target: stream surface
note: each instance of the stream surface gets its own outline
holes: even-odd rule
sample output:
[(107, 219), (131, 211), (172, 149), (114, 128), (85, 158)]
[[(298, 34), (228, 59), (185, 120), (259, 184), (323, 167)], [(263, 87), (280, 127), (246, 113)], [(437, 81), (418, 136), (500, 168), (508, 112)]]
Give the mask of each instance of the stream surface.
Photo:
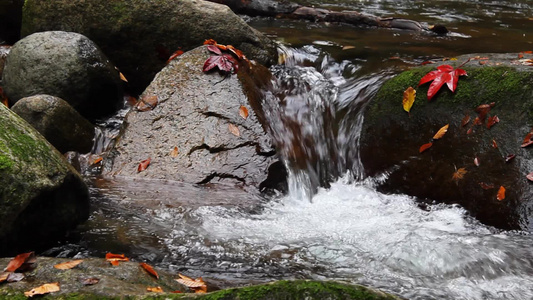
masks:
[[(376, 192), (375, 185), (387, 177), (363, 178), (363, 168), (358, 156), (358, 141), (364, 106), (388, 77), (430, 59), (452, 58), (461, 54), (491, 52), (516, 52), (533, 50), (533, 1), (369, 1), (331, 0), (305, 2), (318, 7), (355, 10), (383, 17), (392, 16), (445, 25), (453, 32), (443, 37), (406, 31), (276, 19), (246, 18), (248, 23), (281, 43), (284, 64), (273, 67), (279, 100), (267, 110), (273, 136), (282, 146), (279, 152), (290, 170), (289, 194), (267, 197), (230, 187), (212, 185), (203, 187), (175, 182), (94, 178), (91, 185), (93, 210), (89, 221), (71, 238), (71, 242), (49, 250), (45, 254), (67, 257), (102, 256), (108, 251), (124, 253), (134, 260), (148, 262), (160, 268), (215, 280), (222, 287), (293, 278), (336, 279), (369, 285), (409, 299), (533, 299), (533, 236), (526, 232), (506, 232), (485, 226), (470, 217), (460, 206), (432, 205), (421, 208), (415, 199), (404, 195), (386, 195)], [(95, 148), (98, 152), (108, 142), (104, 137), (115, 133), (121, 117), (109, 120)]]

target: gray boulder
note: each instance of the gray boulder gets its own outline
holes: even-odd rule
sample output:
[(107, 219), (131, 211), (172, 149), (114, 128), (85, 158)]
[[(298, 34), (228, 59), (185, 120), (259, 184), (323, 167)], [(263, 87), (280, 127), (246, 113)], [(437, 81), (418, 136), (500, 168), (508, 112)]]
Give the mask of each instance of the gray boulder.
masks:
[(57, 97), (46, 95), (36, 95), (20, 99), (11, 109), (25, 120), (36, 129), (57, 149), (62, 153), (69, 151), (76, 151), (82, 153), (86, 153), (90, 151), (93, 144), (94, 130), (94, 126), (84, 118), (65, 101)]
[[(271, 175), (282, 172), (283, 168), (276, 158), (269, 136), (265, 133), (260, 122), (262, 112), (253, 109), (260, 107), (259, 91), (260, 81), (268, 82), (270, 72), (264, 67), (255, 64), (252, 68), (241, 66), (238, 75), (222, 75), (217, 72), (203, 73), (202, 68), (209, 54), (204, 45), (184, 54), (173, 61), (159, 73), (140, 98), (153, 104), (157, 101), (155, 108), (144, 111), (134, 109), (126, 115), (124, 134), (119, 138), (114, 153), (114, 163), (108, 174), (115, 175), (174, 180), (195, 183), (234, 183), (259, 187), (265, 187), (275, 185), (267, 179), (267, 171), (272, 164)], [(152, 161), (146, 170), (138, 172), (139, 162), (148, 158)], [(240, 115), (241, 106), (246, 108), (249, 114), (246, 119)], [(176, 147), (178, 152), (173, 152)]]
[(59, 97), (67, 101), (82, 115), (90, 119), (101, 117), (114, 112), (122, 99), (122, 91), (119, 73), (97, 46), (85, 36), (70, 32), (54, 31), (33, 34), (17, 42), (11, 49), (6, 61), (2, 79), (5, 92), (12, 105), (22, 98), (39, 94), (46, 94)]
[(135, 92), (140, 93), (146, 88), (157, 73), (164, 67), (166, 61), (173, 52), (179, 49), (186, 51), (199, 46), (207, 39), (213, 39), (222, 44), (230, 44), (241, 50), (250, 58), (267, 65), (277, 60), (277, 53), (274, 43), (262, 34), (249, 26), (226, 6), (205, 1), (183, 0), (179, 1), (167, 0), (152, 1), (138, 0), (79, 0), (74, 2), (69, 0), (41, 1), (36, 0), (27, 0), (24, 7), (22, 37), (39, 31), (58, 30), (77, 32), (88, 37), (101, 47), (127, 78)]
[[(460, 204), (481, 222), (503, 229), (514, 229), (533, 230), (533, 183), (527, 180), (526, 175), (533, 171), (533, 145), (522, 149), (523, 140), (533, 126), (533, 69), (529, 66), (521, 66), (516, 54), (473, 54), (466, 56), (458, 57), (458, 62), (450, 63), (455, 66), (471, 57), (490, 57), (482, 64), (474, 60), (464, 66), (469, 76), (460, 76), (455, 94), (444, 85), (430, 102), (426, 98), (429, 84), (417, 87), (419, 80), (427, 73), (436, 69), (434, 65), (414, 68), (398, 75), (385, 83), (369, 104), (364, 116), (364, 123), (361, 135), (361, 159), (369, 176), (384, 174), (389, 178), (378, 187), (381, 191), (389, 193), (402, 193), (418, 197), (422, 201), (452, 204)], [(489, 129), (486, 120), (480, 125), (475, 125), (476, 107), (493, 102), (494, 106), (485, 117), (498, 116), (500, 121)], [(402, 108), (402, 94), (410, 86), (416, 88), (417, 96), (409, 116)], [(421, 146), (431, 141), (435, 133), (446, 124), (450, 124), (447, 133), (440, 139), (433, 141), (432, 147), (422, 153), (418, 153)], [(506, 189), (505, 199), (496, 199), (500, 185)], [(466, 115), (470, 115), (470, 122), (462, 127), (462, 121)], [(517, 155), (513, 160), (505, 161), (509, 154)]]
[(50, 144), (34, 129), (22, 119), (3, 105), (0, 105), (0, 170), (0, 235), (0, 255), (13, 254), (21, 248), (28, 248), (37, 249), (45, 245), (54, 243), (54, 239), (63, 236), (67, 230), (72, 228), (88, 217), (89, 211), (88, 189), (80, 176)]

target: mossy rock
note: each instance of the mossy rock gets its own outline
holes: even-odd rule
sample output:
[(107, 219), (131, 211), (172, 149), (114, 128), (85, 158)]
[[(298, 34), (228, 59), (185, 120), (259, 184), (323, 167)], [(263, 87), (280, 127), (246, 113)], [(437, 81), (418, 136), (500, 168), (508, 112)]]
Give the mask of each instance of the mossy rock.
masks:
[[(418, 197), (422, 201), (460, 204), (481, 222), (504, 229), (519, 229), (532, 230), (533, 184), (526, 179), (526, 175), (533, 171), (533, 148), (521, 148), (522, 141), (533, 125), (533, 68), (517, 66), (517, 54), (497, 55), (484, 54), (479, 56), (491, 58), (482, 64), (475, 60), (462, 67), (468, 72), (468, 76), (461, 76), (454, 94), (444, 85), (431, 101), (426, 99), (429, 83), (417, 87), (419, 80), (427, 73), (435, 69), (435, 65), (414, 68), (398, 75), (385, 83), (368, 105), (364, 117), (364, 123), (361, 135), (361, 157), (367, 175), (387, 174), (388, 178), (378, 189), (387, 193), (402, 193)], [(498, 116), (501, 121), (489, 129), (485, 125), (472, 125), (477, 115), (475, 107), (492, 102), (496, 103), (487, 116)], [(409, 114), (402, 109), (402, 92), (411, 86), (417, 90), (416, 100)], [(448, 131), (442, 139), (433, 141), (433, 146), (423, 153), (419, 153), (420, 146), (431, 141), (434, 134), (446, 124), (450, 124)], [(452, 179), (454, 172), (463, 167), (467, 172), (463, 179)], [(506, 188), (506, 198), (501, 201), (497, 200), (497, 192), (501, 185)], [(466, 114), (470, 116), (471, 122), (463, 127), (461, 123)], [(470, 56), (466, 56), (451, 64), (455, 67)], [(508, 162), (504, 159), (510, 154), (515, 154), (516, 158)], [(494, 187), (486, 189), (482, 188), (481, 182)], [(477, 157), (480, 165), (476, 166), (473, 161)], [(499, 147), (493, 148), (493, 139)]]
[(44, 244), (51, 244), (49, 240), (64, 235), (67, 229), (74, 227), (88, 217), (89, 209), (88, 189), (79, 174), (71, 167), (57, 150), (52, 146), (34, 129), (22, 119), (4, 106), (0, 104), (0, 172), (0, 241), (0, 254), (14, 253), (20, 248), (31, 246), (35, 249)]
[(225, 5), (204, 1), (183, 0), (179, 1), (161, 0), (156, 1), (134, 0), (80, 0), (76, 1), (62, 0), (47, 1), (27, 0), (24, 5), (21, 36), (26, 36), (35, 32), (57, 30), (77, 32), (86, 36), (95, 42), (128, 79), (130, 87), (140, 94), (153, 78), (165, 65), (166, 61), (173, 52), (179, 49), (186, 51), (201, 45), (208, 39), (213, 39), (222, 44), (230, 44), (241, 50), (250, 58), (264, 64), (276, 62), (277, 54), (275, 44), (265, 36), (249, 26)]

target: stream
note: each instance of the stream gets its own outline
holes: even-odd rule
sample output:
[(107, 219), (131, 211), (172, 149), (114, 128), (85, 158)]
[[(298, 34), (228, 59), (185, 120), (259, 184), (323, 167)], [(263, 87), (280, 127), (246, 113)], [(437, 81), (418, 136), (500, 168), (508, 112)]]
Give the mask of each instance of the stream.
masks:
[[(289, 169), (289, 191), (287, 195), (265, 196), (229, 187), (213, 185), (200, 186), (183, 183), (91, 177), (92, 216), (67, 240), (43, 254), (64, 257), (102, 256), (107, 252), (124, 253), (133, 260), (149, 262), (157, 267), (214, 280), (221, 288), (282, 279), (335, 279), (372, 286), (408, 299), (533, 299), (533, 237), (529, 232), (503, 231), (480, 224), (461, 207), (438, 204), (421, 207), (414, 198), (404, 195), (385, 195), (376, 191), (375, 186), (387, 177), (364, 178), (363, 165), (359, 158), (358, 143), (365, 105), (386, 79), (408, 68), (429, 60), (449, 59), (462, 54), (490, 52), (516, 52), (533, 50), (533, 1), (477, 1), (309, 0), (306, 4), (331, 9), (350, 9), (383, 17), (392, 16), (445, 25), (453, 32), (442, 37), (417, 32), (265, 18), (244, 18), (252, 26), (279, 42), (282, 64), (272, 67), (278, 101), (266, 110), (272, 136), (281, 145), (280, 154)], [(109, 137), (117, 134), (124, 110), (103, 124), (94, 151), (102, 151), (110, 142)]]

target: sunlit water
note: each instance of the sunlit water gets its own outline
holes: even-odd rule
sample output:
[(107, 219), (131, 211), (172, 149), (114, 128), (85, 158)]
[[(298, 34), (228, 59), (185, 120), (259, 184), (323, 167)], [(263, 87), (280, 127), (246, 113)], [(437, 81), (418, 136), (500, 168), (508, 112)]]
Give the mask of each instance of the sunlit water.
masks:
[[(94, 181), (92, 188), (93, 210), (90, 220), (80, 228), (76, 243), (52, 249), (47, 253), (60, 256), (100, 256), (107, 251), (121, 251), (134, 259), (150, 262), (158, 267), (217, 280), (221, 287), (291, 278), (335, 279), (365, 284), (411, 299), (533, 299), (533, 236), (524, 232), (503, 232), (480, 224), (458, 206), (420, 204), (413, 198), (403, 195), (384, 195), (375, 190), (375, 185), (387, 178), (387, 174), (374, 178), (363, 178), (363, 165), (358, 156), (358, 143), (365, 105), (386, 79), (404, 69), (426, 60), (474, 52), (490, 52), (489, 45), (500, 52), (532, 50), (532, 27), (527, 27), (532, 10), (532, 2), (496, 1), (430, 1), (433, 5), (420, 1), (330, 1), (324, 5), (333, 8), (348, 8), (383, 16), (397, 15), (428, 22), (440, 20), (457, 33), (447, 37), (436, 37), (410, 32), (279, 20), (255, 19), (250, 23), (282, 42), (282, 64), (272, 68), (275, 91), (269, 95), (264, 108), (271, 125), (269, 131), (280, 146), (280, 154), (291, 172), (289, 194), (268, 198), (233, 188), (216, 186), (202, 187), (181, 183), (122, 179)], [(119, 124), (123, 111), (98, 134), (112, 138), (118, 131), (110, 123)], [(96, 143), (95, 152), (104, 151), (112, 142), (104, 138)]]

